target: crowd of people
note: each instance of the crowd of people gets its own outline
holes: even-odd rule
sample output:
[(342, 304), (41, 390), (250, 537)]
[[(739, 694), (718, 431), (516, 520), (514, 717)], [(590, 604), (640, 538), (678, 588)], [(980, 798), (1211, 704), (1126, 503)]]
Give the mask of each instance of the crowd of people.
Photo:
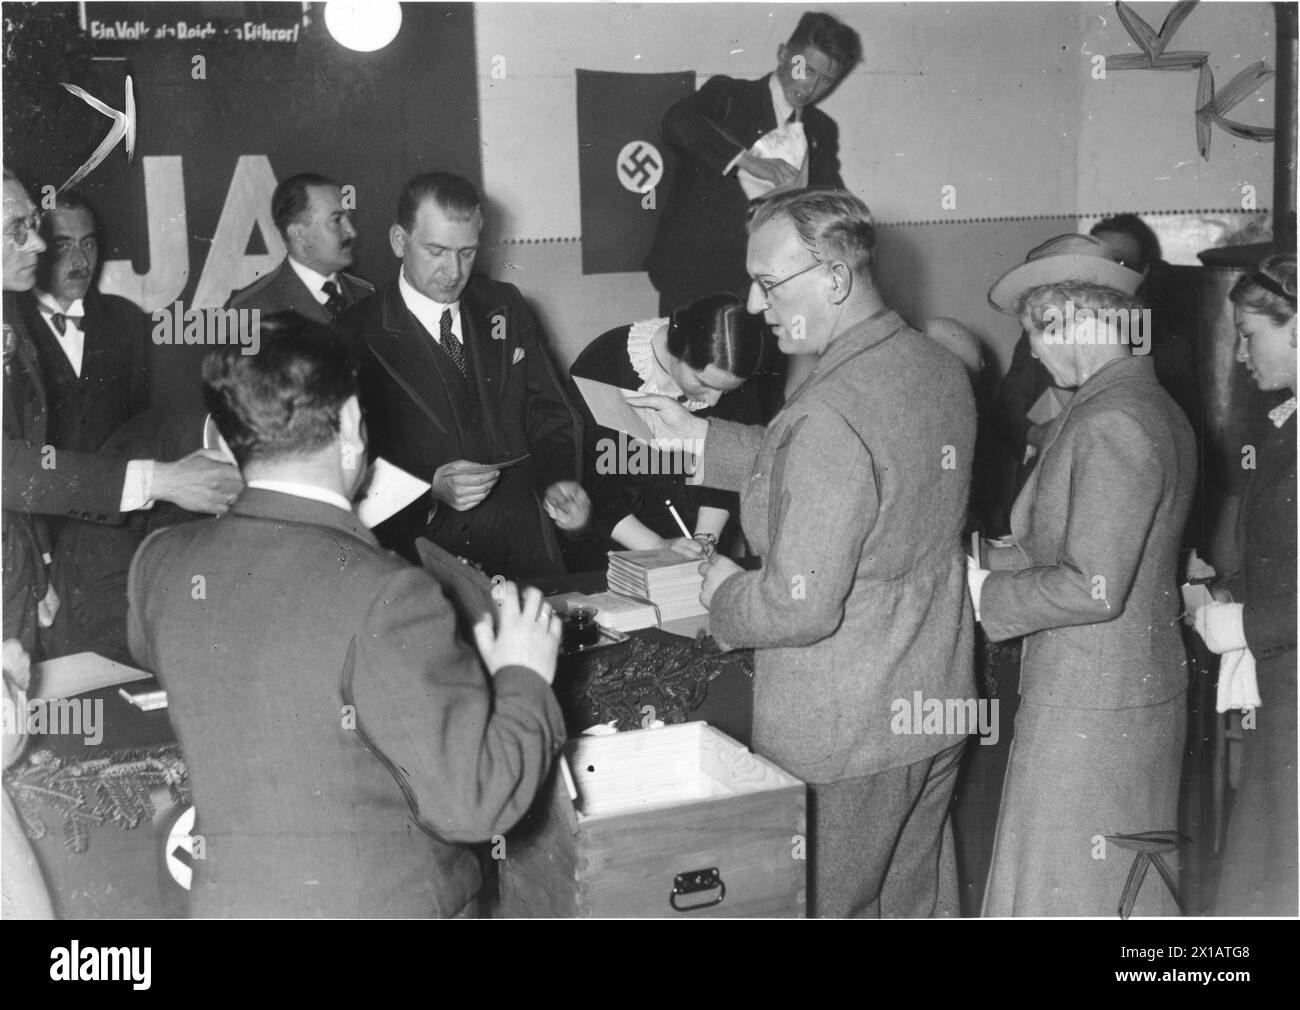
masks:
[[(532, 583), (601, 566), (607, 549), (669, 548), (699, 561), (712, 636), (726, 649), (754, 649), (753, 748), (808, 784), (808, 911), (815, 916), (938, 916), (960, 912), (951, 807), (970, 727), (896, 732), (896, 699), (974, 700), (977, 622), (990, 642), (1022, 638), (1021, 701), (985, 897), (985, 915), (1113, 915), (1125, 891), (1128, 861), (1096, 857), (1096, 838), (1176, 832), (1189, 676), (1180, 626), (1181, 545), (1197, 479), (1197, 446), (1184, 406), (1161, 384), (1161, 366), (1120, 334), (1157, 252), (1125, 216), (1039, 245), (987, 293), (1023, 330), (1008, 398), (1024, 414), (1049, 385), (1067, 393), (1057, 417), (1020, 426), (1026, 460), (1003, 538), (967, 550), (976, 455), (978, 343), (954, 320), (914, 327), (887, 305), (876, 283), (876, 222), (839, 178), (835, 123), (812, 107), (858, 60), (857, 35), (827, 15), (806, 15), (761, 82), (717, 78), (667, 112), (663, 126), (683, 165), (650, 264), (663, 298), (659, 318), (622, 325), (592, 340), (563, 379), (520, 289), (472, 272), (485, 225), (481, 196), (467, 179), (441, 172), (418, 175), (400, 192), (389, 236), (398, 274), (376, 287), (351, 273), (355, 232), (335, 181), (313, 173), (283, 179), (270, 206), (287, 258), (227, 303), (261, 315), (259, 348), (215, 347), (202, 364), (203, 407), (173, 414), (147, 408), (148, 331), (137, 307), (96, 292), (97, 228), (90, 204), (71, 192), (41, 215), (17, 175), (4, 172), (4, 638), (7, 687), (33, 658), (90, 650), (152, 670), (165, 686), (208, 852), (195, 866), (191, 911), (203, 916), (441, 916), (481, 914), (491, 903), (473, 845), (508, 831), (531, 805), (566, 737), (553, 690), (562, 622)], [(1248, 734), (1219, 907), (1225, 912), (1296, 914), (1295, 478), (1296, 260), (1280, 252), (1241, 277), (1231, 295), (1242, 363), (1260, 388), (1293, 394), (1275, 412), (1240, 506), (1241, 561), (1194, 623), (1259, 727)], [(621, 386), (649, 419), (661, 463), (644, 470), (596, 465), (615, 431), (598, 425), (575, 380)], [(430, 491), (370, 531), (353, 507), (378, 457), (429, 483)], [(494, 611), (464, 618), (420, 561), (432, 552), (467, 560), (498, 579)], [(803, 169), (750, 153), (754, 140), (776, 133), (802, 147)], [(1138, 914), (1176, 914), (1169, 892), (1150, 886), (1133, 898)], [(6, 796), (5, 900), (31, 854), (13, 852)], [(31, 915), (49, 906), (14, 898)]]

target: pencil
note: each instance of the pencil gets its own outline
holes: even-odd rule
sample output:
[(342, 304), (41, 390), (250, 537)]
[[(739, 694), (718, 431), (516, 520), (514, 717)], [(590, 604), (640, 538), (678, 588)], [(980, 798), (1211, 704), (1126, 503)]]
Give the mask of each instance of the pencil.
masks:
[(679, 514), (676, 510), (671, 501), (666, 499), (665, 502), (673, 518), (681, 530), (684, 537), (690, 539), (691, 535), (688, 529)]

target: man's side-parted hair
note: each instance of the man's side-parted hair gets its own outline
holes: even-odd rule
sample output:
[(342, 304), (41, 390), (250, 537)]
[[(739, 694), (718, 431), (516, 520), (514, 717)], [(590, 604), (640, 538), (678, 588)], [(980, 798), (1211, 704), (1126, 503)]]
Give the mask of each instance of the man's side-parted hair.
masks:
[(426, 200), (431, 200), (449, 216), (458, 221), (468, 220), (476, 214), (482, 216), (481, 199), (476, 187), (462, 176), (443, 172), (435, 172), (418, 175), (406, 185), (399, 199), (396, 212), (395, 221), (406, 233), (412, 231), (419, 208)]
[(789, 50), (797, 52), (810, 46), (820, 50), (837, 65), (841, 73), (847, 72), (861, 56), (861, 45), (858, 33), (828, 13), (806, 12), (801, 17), (787, 44)]
[(1246, 311), (1264, 315), (1276, 325), (1284, 325), (1296, 317), (1297, 305), (1297, 256), (1293, 253), (1273, 254), (1263, 260), (1256, 270), (1240, 277), (1229, 293), (1230, 302)]
[(319, 186), (338, 187), (338, 183), (331, 179), (315, 173), (300, 173), (289, 177), (279, 183), (272, 196), (271, 208), (273, 221), (277, 229), (286, 240), (288, 236), (287, 229), (290, 224), (295, 223), (308, 207), (310, 201), (309, 188)]
[(856, 276), (869, 277), (876, 243), (876, 230), (871, 212), (861, 200), (846, 190), (824, 187), (812, 187), (781, 194), (752, 204), (749, 211), (748, 230), (750, 234), (769, 222), (784, 216), (791, 221), (802, 241), (819, 261), (842, 261), (848, 264)]
[(204, 401), (240, 467), (253, 460), (309, 455), (327, 446), (337, 436), (341, 406), (358, 391), (358, 365), (344, 337), (330, 328), (288, 310), (261, 319), (259, 351), (254, 354), (244, 354), (239, 344), (215, 349), (206, 356), (202, 370)]

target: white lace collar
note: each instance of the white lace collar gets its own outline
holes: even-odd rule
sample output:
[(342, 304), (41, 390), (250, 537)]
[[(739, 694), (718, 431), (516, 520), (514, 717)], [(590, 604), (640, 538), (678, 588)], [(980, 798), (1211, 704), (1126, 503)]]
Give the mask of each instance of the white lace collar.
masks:
[(690, 412), (698, 411), (711, 406), (707, 401), (683, 398), (685, 394), (671, 377), (664, 372), (655, 358), (652, 342), (655, 333), (668, 322), (668, 318), (661, 318), (631, 323), (627, 344), (627, 351), (630, 362), (642, 384), (638, 392), (664, 395), (680, 401)]

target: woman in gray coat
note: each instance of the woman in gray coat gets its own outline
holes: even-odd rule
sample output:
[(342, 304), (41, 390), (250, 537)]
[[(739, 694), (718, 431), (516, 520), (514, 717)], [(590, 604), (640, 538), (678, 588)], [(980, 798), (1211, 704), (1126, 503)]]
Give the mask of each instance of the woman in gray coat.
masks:
[[(1024, 636), (1020, 702), (983, 910), (986, 916), (1116, 915), (1134, 854), (1106, 836), (1176, 830), (1180, 763), (1185, 731), (1186, 662), (1178, 622), (1177, 564), (1180, 539), (1195, 485), (1194, 435), (1182, 412), (1157, 383), (1150, 358), (1131, 349), (1149, 350), (1149, 332), (1132, 296), (1142, 277), (1112, 261), (1100, 243), (1087, 236), (1059, 236), (1031, 252), (1028, 261), (1000, 278), (988, 296), (996, 308), (1018, 314), (1034, 352), (1060, 386), (1077, 390), (1046, 432), (1040, 456), (1012, 510), (1010, 545), (992, 549), (970, 573), (972, 598), (990, 641)], [(1154, 873), (1133, 908), (1136, 914), (1177, 914), (1172, 899)]]

